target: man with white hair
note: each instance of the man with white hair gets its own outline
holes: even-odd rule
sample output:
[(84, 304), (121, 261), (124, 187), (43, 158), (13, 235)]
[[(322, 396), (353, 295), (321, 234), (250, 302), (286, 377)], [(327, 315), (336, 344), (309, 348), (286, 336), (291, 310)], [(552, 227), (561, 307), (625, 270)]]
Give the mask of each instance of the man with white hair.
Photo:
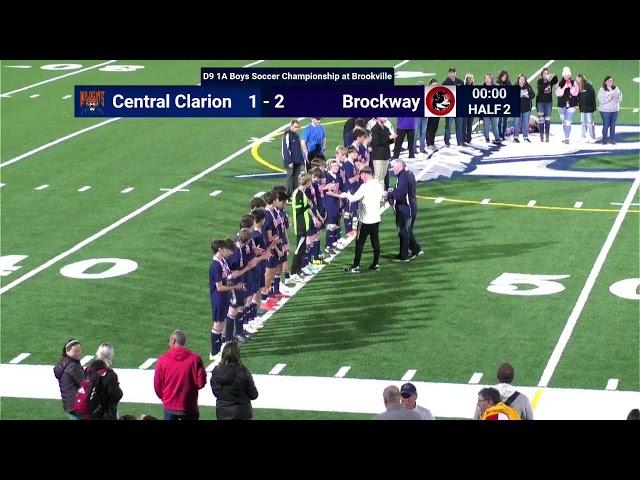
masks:
[(401, 401), (404, 407), (409, 410), (414, 411), (420, 414), (422, 420), (435, 420), (432, 414), (428, 409), (417, 404), (416, 402), (418, 394), (415, 385), (411, 383), (406, 383), (400, 388)]

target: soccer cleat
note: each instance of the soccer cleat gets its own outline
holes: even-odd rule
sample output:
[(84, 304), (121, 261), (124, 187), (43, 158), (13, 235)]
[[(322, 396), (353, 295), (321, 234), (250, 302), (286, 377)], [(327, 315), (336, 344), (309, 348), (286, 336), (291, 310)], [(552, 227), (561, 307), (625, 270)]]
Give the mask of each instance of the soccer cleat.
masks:
[(371, 265), (367, 268), (370, 270), (378, 271), (380, 270), (380, 266), (377, 264), (373, 265)]
[(410, 258), (402, 258), (398, 256), (393, 258), (392, 257), (391, 261), (396, 262), (409, 262), (410, 260)]

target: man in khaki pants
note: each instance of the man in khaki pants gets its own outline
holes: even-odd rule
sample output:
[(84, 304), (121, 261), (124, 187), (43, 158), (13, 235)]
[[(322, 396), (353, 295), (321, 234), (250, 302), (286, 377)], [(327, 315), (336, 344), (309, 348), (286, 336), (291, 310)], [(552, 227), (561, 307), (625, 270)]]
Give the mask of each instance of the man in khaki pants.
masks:
[(375, 178), (384, 188), (384, 179), (386, 175), (388, 166), (388, 162), (391, 157), (390, 145), (395, 141), (397, 134), (391, 134), (389, 129), (385, 125), (387, 117), (377, 117), (377, 123), (371, 128), (372, 139), (370, 145), (372, 149), (371, 153), (374, 169)]

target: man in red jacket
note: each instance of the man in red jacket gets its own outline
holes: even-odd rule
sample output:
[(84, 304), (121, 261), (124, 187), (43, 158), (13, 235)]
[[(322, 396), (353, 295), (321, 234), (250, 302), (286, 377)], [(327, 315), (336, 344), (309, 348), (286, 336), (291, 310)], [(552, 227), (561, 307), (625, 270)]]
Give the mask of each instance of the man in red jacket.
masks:
[(162, 401), (165, 420), (199, 420), (198, 399), (198, 390), (204, 387), (206, 383), (206, 373), (202, 360), (199, 355), (186, 348), (186, 336), (183, 331), (174, 330), (169, 339), (169, 350), (158, 359), (154, 378), (154, 388), (157, 395)]

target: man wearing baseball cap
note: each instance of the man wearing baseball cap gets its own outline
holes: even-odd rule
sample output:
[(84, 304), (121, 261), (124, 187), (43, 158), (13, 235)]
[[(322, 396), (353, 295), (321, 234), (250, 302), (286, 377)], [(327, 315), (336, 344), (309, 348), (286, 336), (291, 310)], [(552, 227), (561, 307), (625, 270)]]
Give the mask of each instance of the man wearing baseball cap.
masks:
[(415, 386), (411, 383), (406, 383), (400, 388), (401, 401), (403, 405), (406, 409), (411, 410), (416, 412), (420, 415), (423, 420), (435, 420), (431, 412), (427, 409), (423, 407), (416, 404), (417, 394), (417, 390)]

